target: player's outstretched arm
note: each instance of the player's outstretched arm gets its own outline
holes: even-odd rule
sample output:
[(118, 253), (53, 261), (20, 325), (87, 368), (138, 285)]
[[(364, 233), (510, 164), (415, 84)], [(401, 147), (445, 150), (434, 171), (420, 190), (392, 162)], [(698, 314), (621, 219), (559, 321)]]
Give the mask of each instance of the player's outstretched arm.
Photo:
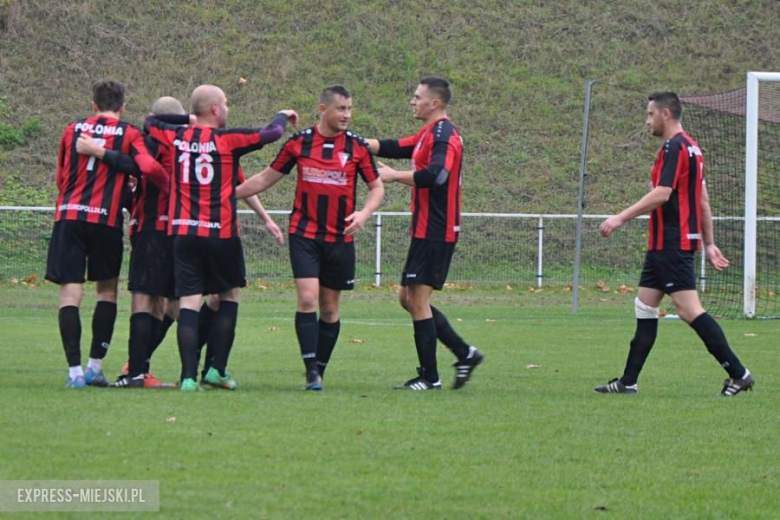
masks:
[(268, 232), (272, 235), (279, 245), (284, 246), (284, 235), (282, 231), (267, 212), (257, 196), (252, 194), (252, 196), (245, 198), (244, 201), (260, 218), (264, 223)]
[(399, 182), (410, 186), (414, 186), (414, 171), (402, 171), (396, 170), (379, 161), (377, 164), (381, 180), (385, 183)]
[(348, 225), (344, 230), (345, 235), (350, 236), (355, 234), (363, 228), (368, 220), (374, 212), (378, 209), (382, 202), (384, 197), (384, 189), (382, 180), (378, 178), (368, 183), (369, 193), (364, 207), (359, 211), (353, 213), (344, 219)]
[(269, 167), (260, 173), (257, 174), (248, 179), (243, 183), (237, 186), (236, 191), (236, 198), (245, 199), (262, 192), (271, 187), (285, 175)]
[(91, 156), (104, 162), (112, 169), (117, 170), (135, 177), (141, 177), (141, 171), (131, 156), (114, 150), (107, 150), (100, 145), (91, 137), (82, 133), (77, 140), (76, 148), (78, 153)]
[(641, 198), (638, 202), (622, 211), (622, 212), (607, 219), (600, 224), (599, 229), (602, 236), (609, 237), (611, 233), (627, 222), (641, 215), (647, 214), (668, 201), (672, 193), (672, 188), (662, 186), (658, 186)]

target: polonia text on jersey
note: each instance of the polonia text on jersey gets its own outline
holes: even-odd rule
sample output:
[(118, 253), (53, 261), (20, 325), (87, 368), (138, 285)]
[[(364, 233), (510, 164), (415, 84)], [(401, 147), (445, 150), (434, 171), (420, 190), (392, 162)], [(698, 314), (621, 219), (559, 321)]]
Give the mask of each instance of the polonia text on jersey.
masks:
[(117, 126), (98, 124), (97, 125), (87, 122), (78, 122), (75, 127), (75, 131), (89, 133), (93, 135), (113, 135), (120, 136), (124, 135), (123, 127)]
[(201, 153), (212, 153), (217, 151), (214, 142), (191, 142), (175, 139), (173, 144), (176, 149), (183, 152)]

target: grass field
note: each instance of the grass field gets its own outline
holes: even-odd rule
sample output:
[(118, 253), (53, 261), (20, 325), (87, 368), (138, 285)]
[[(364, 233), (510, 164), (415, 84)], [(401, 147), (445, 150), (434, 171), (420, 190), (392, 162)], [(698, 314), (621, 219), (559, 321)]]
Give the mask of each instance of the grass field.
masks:
[[(3, 286), (0, 290), (3, 363), (0, 369), (0, 480), (160, 480), (161, 510), (165, 517), (329, 518), (775, 518), (780, 476), (777, 460), (780, 367), (776, 342), (780, 321), (723, 321), (723, 326), (733, 346), (757, 377), (756, 391), (730, 399), (717, 398), (724, 374), (684, 322), (664, 320), (636, 396), (601, 396), (592, 387), (620, 374), (634, 322), (630, 296), (615, 295), (610, 301), (585, 301), (578, 317), (572, 317), (564, 296), (451, 291), (437, 294), (437, 300), (463, 336), (484, 350), (487, 360), (464, 390), (421, 393), (393, 391), (391, 386), (413, 376), (415, 360), (411, 326), (389, 290), (357, 291), (344, 299), (341, 337), (321, 393), (302, 392), (303, 374), (293, 328), (294, 293), (287, 291), (245, 292), (230, 369), (241, 385), (237, 392), (215, 391), (188, 394), (172, 391), (90, 389), (65, 391), (66, 366), (56, 326), (56, 289), (48, 285), (37, 289)], [(124, 294), (112, 349), (106, 361), (107, 373), (116, 373), (125, 360), (129, 303)], [(171, 332), (152, 364), (158, 377), (172, 379), (179, 372), (174, 336)], [(82, 314), (85, 329), (82, 350), (87, 358), (92, 299), (87, 296)], [(438, 351), (446, 387), (451, 383), (450, 354)]]

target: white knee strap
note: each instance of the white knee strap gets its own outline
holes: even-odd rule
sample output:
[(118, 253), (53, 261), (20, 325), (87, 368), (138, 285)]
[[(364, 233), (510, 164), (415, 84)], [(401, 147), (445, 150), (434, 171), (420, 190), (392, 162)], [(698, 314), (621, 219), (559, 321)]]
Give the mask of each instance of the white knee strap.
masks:
[(637, 319), (659, 319), (659, 308), (650, 306), (645, 304), (637, 297), (635, 300), (635, 315)]

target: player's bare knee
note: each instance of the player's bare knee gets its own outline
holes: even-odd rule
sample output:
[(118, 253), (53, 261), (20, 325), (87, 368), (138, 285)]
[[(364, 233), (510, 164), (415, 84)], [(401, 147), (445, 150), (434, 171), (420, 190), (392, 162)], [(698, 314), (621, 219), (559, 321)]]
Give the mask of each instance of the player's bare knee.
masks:
[(637, 319), (658, 319), (659, 317), (660, 311), (659, 307), (654, 307), (646, 304), (636, 297), (634, 302), (635, 304), (635, 315)]

